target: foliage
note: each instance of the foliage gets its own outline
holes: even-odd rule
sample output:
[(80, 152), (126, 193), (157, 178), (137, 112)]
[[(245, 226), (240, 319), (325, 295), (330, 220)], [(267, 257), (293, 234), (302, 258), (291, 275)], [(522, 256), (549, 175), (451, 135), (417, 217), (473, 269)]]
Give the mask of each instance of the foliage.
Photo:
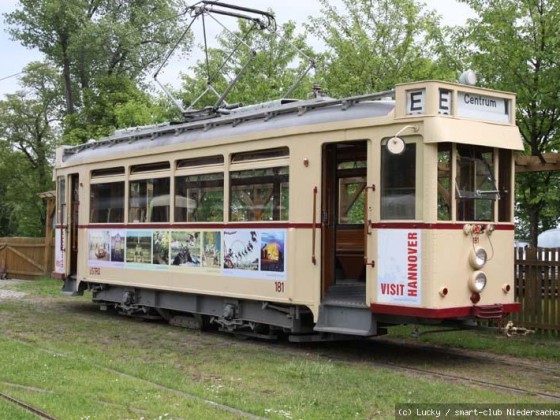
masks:
[(326, 50), (318, 59), (323, 83), (331, 95), (336, 97), (354, 95), (391, 89), (398, 83), (431, 78), (448, 79), (455, 76), (448, 67), (438, 65), (436, 58), (436, 40), (441, 38), (439, 18), (432, 12), (423, 12), (423, 5), (415, 0), (401, 0), (388, 2), (384, 0), (342, 0), (344, 10), (340, 11), (327, 0), (320, 0), (322, 7), (322, 16), (311, 19), (307, 27), (309, 32), (317, 37), (325, 44)]
[(539, 172), (518, 174), (516, 178), (516, 214), (517, 218), (516, 223), (516, 236), (521, 239), (527, 239), (531, 237), (531, 226), (529, 222), (532, 209), (537, 209), (539, 214), (536, 227), (538, 232), (542, 232), (551, 229), (556, 228), (560, 222), (560, 174), (555, 171), (549, 171), (545, 172)]
[(96, 87), (98, 78), (116, 75), (138, 80), (145, 71), (151, 71), (162, 61), (167, 49), (180, 34), (179, 23), (183, 8), (181, 2), (173, 0), (141, 1), (129, 2), (106, 0), (78, 0), (70, 2), (63, 0), (20, 0), (20, 8), (6, 15), (9, 31), (13, 38), (21, 41), (24, 46), (37, 48), (63, 70), (67, 113), (73, 113), (76, 105), (81, 103), (81, 90)]
[[(291, 21), (283, 25), (274, 33), (267, 30), (258, 31), (245, 21), (240, 20), (234, 37), (225, 30), (218, 38), (219, 47), (208, 49), (209, 57), (208, 61), (200, 61), (193, 67), (193, 74), (184, 76), (183, 92), (181, 96), (185, 104), (189, 106), (205, 91), (209, 83), (221, 94), (225, 91), (230, 81), (248, 64), (235, 86), (225, 100), (230, 103), (255, 104), (283, 96), (309, 63), (305, 59), (292, 45), (310, 55), (310, 51), (305, 44), (304, 35), (295, 34), (296, 25)], [(307, 76), (290, 97), (305, 97), (306, 92), (310, 90), (310, 80)], [(194, 108), (215, 105), (219, 97), (209, 91)], [(238, 39), (243, 39), (250, 48), (244, 45), (237, 49)]]
[(0, 195), (1, 193), (0, 219), (7, 224), (2, 223), (2, 230), (5, 235), (41, 236), (45, 218), (44, 204), (37, 194), (52, 189), (51, 167), (57, 136), (57, 125), (60, 106), (58, 84), (58, 73), (46, 63), (31, 63), (25, 70), (22, 80), (23, 89), (15, 94), (6, 95), (6, 99), (0, 102), (0, 148), (3, 152), (0, 156)]
[[(480, 82), (485, 86), (517, 93), (517, 121), (528, 153), (538, 157), (541, 153), (558, 150), (560, 143), (558, 132), (560, 125), (560, 90), (557, 85), (560, 78), (560, 37), (557, 30), (557, 24), (560, 19), (560, 3), (554, 0), (504, 0), (497, 2), (490, 0), (462, 0), (478, 14), (477, 18), (469, 20), (465, 28), (458, 28), (454, 34), (455, 47), (471, 67), (478, 71)], [(553, 184), (548, 183), (557, 178), (547, 175), (520, 176), (519, 193), (517, 197), (523, 215), (527, 215), (532, 245), (536, 245), (538, 231), (549, 223), (545, 222), (548, 214), (559, 214), (560, 202), (556, 199), (550, 201), (548, 195)], [(546, 184), (538, 185), (542, 181)]]
[(67, 115), (64, 121), (65, 131), (65, 144), (79, 144), (89, 139), (102, 137), (112, 134), (115, 129), (152, 124), (166, 121), (170, 115), (168, 110), (161, 103), (157, 103), (150, 95), (140, 90), (130, 78), (123, 76), (109, 76), (98, 79), (95, 87), (84, 89), (83, 94), (84, 107), (74, 114)]

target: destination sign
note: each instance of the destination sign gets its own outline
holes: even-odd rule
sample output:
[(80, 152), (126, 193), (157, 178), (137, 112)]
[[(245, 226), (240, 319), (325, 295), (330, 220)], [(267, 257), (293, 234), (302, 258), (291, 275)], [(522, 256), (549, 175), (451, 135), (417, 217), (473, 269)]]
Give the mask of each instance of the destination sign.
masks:
[[(442, 115), (454, 115), (458, 117), (473, 119), (506, 123), (511, 122), (511, 101), (507, 99), (479, 94), (470, 92), (464, 92), (458, 91), (456, 97), (457, 102), (455, 107), (451, 106), (454, 99), (452, 91), (447, 89), (439, 89), (437, 100), (437, 112)], [(417, 115), (426, 114), (427, 110), (427, 95), (425, 89), (407, 91), (406, 100), (406, 111), (407, 115)]]
[(509, 101), (503, 98), (493, 97), (474, 93), (462, 92), (457, 92), (457, 116), (466, 118), (500, 122), (506, 123), (510, 123)]

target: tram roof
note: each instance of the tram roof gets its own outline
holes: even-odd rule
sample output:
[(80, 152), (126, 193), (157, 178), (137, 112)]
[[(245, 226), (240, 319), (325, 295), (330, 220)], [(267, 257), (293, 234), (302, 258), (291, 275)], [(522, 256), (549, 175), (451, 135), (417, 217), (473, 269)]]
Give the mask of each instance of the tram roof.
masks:
[(109, 137), (72, 147), (64, 147), (62, 153), (62, 161), (66, 163), (76, 163), (80, 161), (101, 159), (111, 154), (143, 150), (147, 151), (155, 148), (227, 137), (232, 137), (251, 133), (300, 126), (323, 124), (331, 122), (388, 116), (395, 109), (394, 90), (372, 94), (341, 99), (321, 98), (283, 103), (277, 101), (268, 105), (251, 106), (230, 111), (227, 115), (178, 124), (170, 123), (119, 130)]

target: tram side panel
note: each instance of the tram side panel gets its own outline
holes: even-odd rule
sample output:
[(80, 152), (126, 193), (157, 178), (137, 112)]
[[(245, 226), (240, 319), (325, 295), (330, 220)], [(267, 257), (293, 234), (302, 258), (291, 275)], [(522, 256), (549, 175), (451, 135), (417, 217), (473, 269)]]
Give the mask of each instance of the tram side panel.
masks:
[[(299, 163), (290, 166), (290, 223), (280, 223), (277, 228), (271, 223), (259, 229), (259, 223), (250, 223), (247, 228), (217, 228), (161, 227), (154, 228), (139, 226), (108, 227), (87, 225), (89, 186), (84, 187), (84, 211), (79, 225), (89, 227), (80, 229), (80, 256), (78, 281), (107, 284), (133, 288), (139, 288), (277, 302), (307, 306), (316, 314), (318, 309), (319, 289), (319, 269), (320, 229), (316, 230), (315, 246), (316, 252), (316, 264), (312, 260), (312, 212), (313, 186), (318, 184), (319, 159), (313, 157), (308, 148), (300, 150), (295, 147), (291, 150), (291, 161)], [(316, 163), (310, 168), (303, 163), (306, 158)]]

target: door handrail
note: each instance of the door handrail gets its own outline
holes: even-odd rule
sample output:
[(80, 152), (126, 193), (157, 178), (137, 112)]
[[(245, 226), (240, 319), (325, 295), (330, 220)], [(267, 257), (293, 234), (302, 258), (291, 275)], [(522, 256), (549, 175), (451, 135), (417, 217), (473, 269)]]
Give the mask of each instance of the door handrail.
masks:
[(317, 225), (316, 216), (317, 200), (318, 188), (316, 185), (313, 189), (313, 204), (312, 231), (312, 262), (315, 266), (317, 264), (316, 253), (316, 227)]

